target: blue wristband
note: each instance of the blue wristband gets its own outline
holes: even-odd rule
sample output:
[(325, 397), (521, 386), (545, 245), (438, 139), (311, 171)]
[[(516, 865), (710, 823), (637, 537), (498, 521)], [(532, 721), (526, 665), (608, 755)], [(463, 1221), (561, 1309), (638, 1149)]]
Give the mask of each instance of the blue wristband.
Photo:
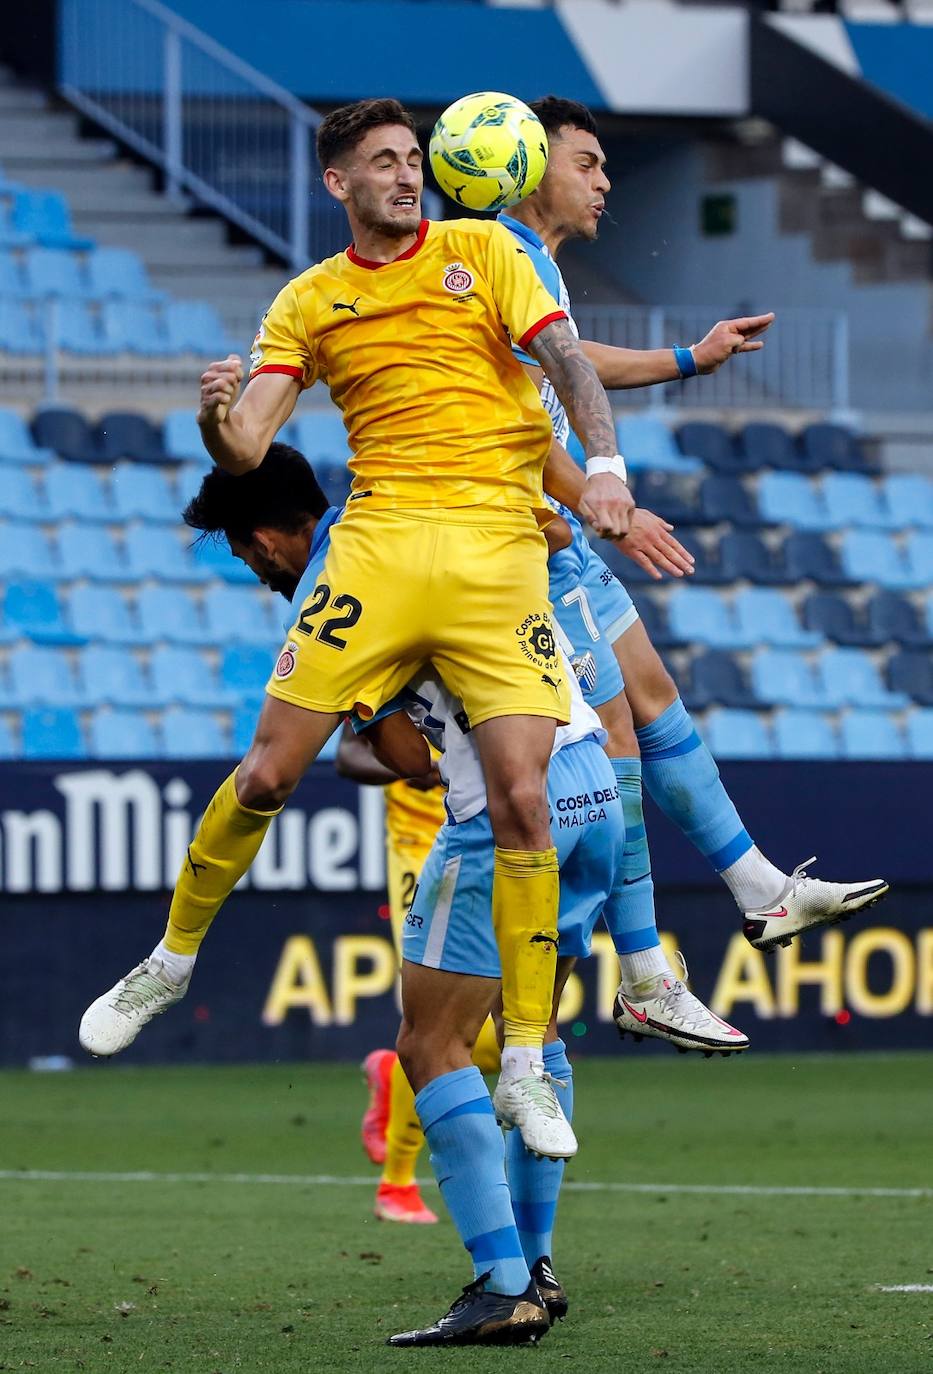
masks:
[(674, 346), (673, 351), (676, 365), (680, 374), (681, 380), (697, 375), (697, 365), (691, 349), (686, 347)]

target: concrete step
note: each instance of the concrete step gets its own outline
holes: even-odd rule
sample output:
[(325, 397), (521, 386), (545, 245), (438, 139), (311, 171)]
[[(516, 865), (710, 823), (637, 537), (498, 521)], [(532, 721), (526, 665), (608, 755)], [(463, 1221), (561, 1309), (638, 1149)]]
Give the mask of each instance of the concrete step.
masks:
[(58, 172), (80, 164), (90, 168), (90, 164), (105, 165), (113, 159), (116, 153), (116, 146), (108, 140), (100, 139), (78, 140), (48, 140), (28, 147), (5, 141), (4, 121), (0, 120), (0, 158), (5, 170), (18, 176), (20, 171), (30, 168), (41, 169), (44, 177), (56, 177)]
[[(123, 223), (118, 219), (82, 215), (76, 222), (80, 224), (82, 231), (106, 244), (130, 246), (145, 260), (215, 256), (224, 254), (228, 248), (225, 224), (213, 219), (196, 219), (179, 216), (166, 218), (162, 216), (155, 222), (144, 222)], [(247, 252), (259, 251), (248, 248)]]
[(68, 197), (72, 210), (72, 218), (76, 226), (80, 224), (82, 233), (94, 235), (93, 225), (99, 222), (125, 222), (128, 230), (131, 224), (159, 222), (170, 222), (177, 218), (184, 222), (184, 207), (153, 194), (137, 194), (130, 192), (121, 197), (115, 195), (102, 186), (90, 184), (80, 198)]
[(27, 150), (42, 142), (60, 142), (69, 138), (77, 138), (78, 118), (73, 113), (42, 109), (35, 111), (19, 111), (15, 110), (4, 111), (2, 123), (2, 138), (5, 144), (15, 143)]
[(25, 115), (31, 112), (39, 112), (48, 109), (48, 100), (41, 91), (18, 86), (12, 83), (0, 83), (0, 112), (4, 121), (9, 117), (20, 114)]
[(154, 283), (179, 295), (202, 296), (197, 284), (203, 279), (222, 275), (230, 279), (230, 287), (235, 293), (240, 289), (235, 283), (242, 281), (241, 272), (262, 266), (263, 260), (261, 249), (244, 246), (227, 246), (218, 252), (207, 249), (186, 251), (182, 260), (169, 239), (164, 245), (155, 245), (147, 254), (142, 254)]
[[(151, 172), (122, 158), (107, 159), (91, 176), (83, 161), (71, 162), (56, 174), (55, 188), (70, 200), (74, 212), (79, 211), (90, 198), (119, 197), (129, 194), (135, 195), (150, 194), (161, 200), (153, 188), (153, 177)], [(17, 176), (25, 184), (38, 187), (47, 185), (47, 174), (44, 169), (27, 166)], [(0, 144), (2, 144), (2, 128), (0, 128)]]

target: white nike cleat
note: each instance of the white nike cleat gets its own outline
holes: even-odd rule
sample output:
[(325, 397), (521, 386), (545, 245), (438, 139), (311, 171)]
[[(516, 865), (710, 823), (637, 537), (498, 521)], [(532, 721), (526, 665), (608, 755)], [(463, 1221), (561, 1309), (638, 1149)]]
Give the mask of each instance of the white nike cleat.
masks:
[(505, 1130), (517, 1128), (527, 1149), (538, 1158), (546, 1157), (553, 1160), (568, 1159), (577, 1154), (578, 1144), (571, 1126), (565, 1116), (553, 1087), (554, 1082), (564, 1085), (546, 1072), (541, 1064), (535, 1064), (529, 1074), (510, 1079), (500, 1078), (492, 1098), (496, 1117)]
[(109, 1057), (127, 1048), (151, 1019), (179, 1001), (186, 993), (190, 979), (190, 973), (180, 985), (166, 979), (161, 963), (151, 956), (134, 968), (111, 989), (93, 1002), (83, 1015), (79, 1030), (79, 1041), (83, 1049), (97, 1057)]
[(743, 929), (744, 936), (754, 948), (763, 951), (790, 944), (793, 938), (805, 931), (818, 929), (849, 918), (853, 913), (870, 907), (888, 892), (889, 886), (882, 878), (846, 884), (823, 881), (805, 873), (805, 869), (816, 860), (814, 856), (798, 866), (790, 877), (787, 888), (771, 909), (746, 911)]
[(621, 1038), (630, 1032), (637, 1042), (646, 1037), (658, 1038), (672, 1043), (679, 1051), (699, 1050), (708, 1058), (717, 1053), (727, 1056), (747, 1049), (750, 1042), (744, 1033), (719, 1018), (691, 993), (684, 982), (669, 975), (660, 975), (649, 995), (629, 996), (620, 985), (613, 1008), (613, 1016)]

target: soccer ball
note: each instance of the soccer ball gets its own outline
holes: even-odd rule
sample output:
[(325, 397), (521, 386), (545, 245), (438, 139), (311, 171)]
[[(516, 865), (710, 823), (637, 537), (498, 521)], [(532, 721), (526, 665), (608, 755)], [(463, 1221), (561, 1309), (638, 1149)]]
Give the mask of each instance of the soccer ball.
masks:
[(462, 97), (447, 108), (436, 123), (430, 140), (429, 157), (432, 170), (441, 189), (458, 204), (478, 211), (496, 211), (514, 205), (534, 191), (543, 177), (548, 162), (548, 139), (541, 122), (528, 106), (512, 96), (497, 92), (481, 92)]

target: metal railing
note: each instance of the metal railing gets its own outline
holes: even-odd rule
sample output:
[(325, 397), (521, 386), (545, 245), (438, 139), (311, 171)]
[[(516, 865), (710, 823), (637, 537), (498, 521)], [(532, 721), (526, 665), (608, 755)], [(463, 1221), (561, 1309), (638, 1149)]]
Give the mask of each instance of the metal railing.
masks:
[(156, 0), (61, 0), (59, 11), (59, 90), (73, 105), (135, 151), (158, 165), (164, 171), (167, 193), (179, 199), (185, 192), (217, 211), (298, 270), (344, 247), (347, 236), (345, 215), (324, 188), (317, 173), (312, 134), (322, 117), (293, 95)]

